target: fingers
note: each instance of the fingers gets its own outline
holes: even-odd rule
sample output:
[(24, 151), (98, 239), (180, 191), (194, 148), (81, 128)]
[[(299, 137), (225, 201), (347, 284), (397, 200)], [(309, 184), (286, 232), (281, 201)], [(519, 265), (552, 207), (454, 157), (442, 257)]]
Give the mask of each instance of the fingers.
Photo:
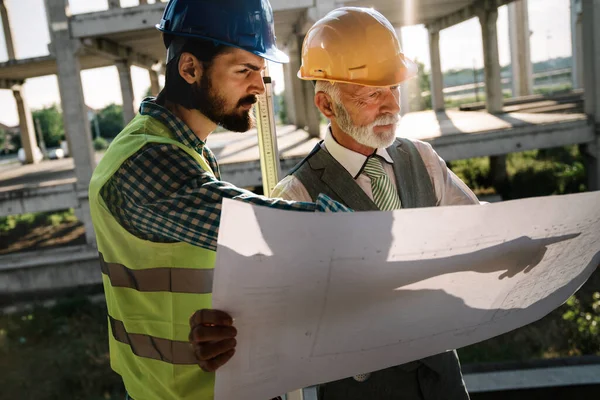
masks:
[(195, 312), (190, 318), (189, 322), (191, 329), (197, 325), (206, 325), (229, 326), (233, 326), (233, 320), (231, 316), (223, 311), (210, 309), (203, 309)]
[(237, 344), (236, 339), (228, 339), (218, 342), (211, 343), (207, 343), (200, 345), (195, 345), (194, 348), (195, 354), (198, 361), (209, 361), (217, 357), (234, 349)]
[(189, 322), (191, 330), (190, 331), (189, 340), (193, 345), (195, 356), (201, 369), (207, 372), (214, 372), (230, 360), (235, 353), (237, 329), (233, 326), (233, 320), (230, 315), (222, 311), (210, 309), (203, 309), (195, 312), (190, 318)]
[(237, 336), (237, 329), (233, 327), (213, 326), (209, 326), (199, 325), (192, 328), (189, 339), (192, 343), (196, 344), (201, 343), (215, 341), (221, 341), (227, 339), (231, 339)]
[(217, 357), (207, 361), (201, 361), (198, 363), (201, 369), (206, 372), (214, 372), (226, 363), (232, 358), (235, 353), (235, 349), (233, 349)]

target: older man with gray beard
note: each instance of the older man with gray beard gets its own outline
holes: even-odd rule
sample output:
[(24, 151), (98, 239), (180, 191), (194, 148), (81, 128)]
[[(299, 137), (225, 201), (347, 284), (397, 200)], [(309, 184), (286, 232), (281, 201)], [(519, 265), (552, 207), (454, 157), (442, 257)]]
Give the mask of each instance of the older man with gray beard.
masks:
[[(308, 32), (302, 48), (302, 65), (298, 75), (301, 79), (316, 81), (314, 101), (320, 112), (331, 121), (325, 139), (275, 187), (272, 196), (292, 200), (313, 201), (321, 192), (358, 211), (475, 204), (479, 203), (475, 195), (446, 165), (429, 144), (396, 136), (399, 113), (400, 83), (416, 75), (416, 65), (403, 55), (394, 29), (384, 16), (372, 9), (344, 7), (333, 11), (315, 24)], [(319, 400), (356, 399), (464, 400), (469, 398), (463, 381), (459, 362), (455, 350), (380, 371), (367, 371), (361, 375), (321, 385), (319, 389)], [(432, 226), (432, 235), (436, 228)]]

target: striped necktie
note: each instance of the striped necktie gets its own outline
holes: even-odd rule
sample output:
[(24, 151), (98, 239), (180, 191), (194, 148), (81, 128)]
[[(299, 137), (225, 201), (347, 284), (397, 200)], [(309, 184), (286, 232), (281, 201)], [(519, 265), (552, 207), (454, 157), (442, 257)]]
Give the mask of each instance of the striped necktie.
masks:
[(371, 185), (374, 201), (380, 210), (384, 211), (400, 209), (401, 207), (401, 202), (396, 189), (388, 175), (386, 173), (380, 161), (377, 157), (373, 156), (368, 158), (363, 171), (371, 180)]

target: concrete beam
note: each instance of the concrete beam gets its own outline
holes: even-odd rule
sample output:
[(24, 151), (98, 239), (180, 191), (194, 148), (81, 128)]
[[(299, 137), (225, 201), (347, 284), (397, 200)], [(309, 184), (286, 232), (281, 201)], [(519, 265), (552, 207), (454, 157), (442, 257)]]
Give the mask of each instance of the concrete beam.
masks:
[(1, 79), (0, 79), (0, 89), (13, 90), (19, 89), (24, 83), (24, 81), (22, 80)]
[(443, 77), (439, 44), (440, 33), (436, 31), (429, 31), (429, 45), (431, 69), (431, 90), (432, 106), (434, 111), (443, 111), (445, 108), (443, 90)]
[[(118, 33), (154, 29), (154, 25), (160, 22), (166, 3), (159, 2), (145, 5), (142, 7), (135, 7), (121, 8), (115, 6), (104, 11), (71, 16), (69, 23), (70, 30), (74, 38), (105, 36)], [(315, 0), (271, 0), (271, 4), (275, 14), (280, 11), (285, 11), (297, 9), (306, 9), (315, 6)], [(110, 0), (116, 3), (118, 0)], [(277, 14), (274, 19), (277, 20)]]
[(528, 5), (527, 0), (518, 0), (508, 5), (510, 47), (511, 53), (512, 87), (513, 97), (520, 97), (533, 94), (533, 71), (531, 59)]
[(109, 40), (101, 38), (86, 38), (82, 40), (83, 48), (86, 52), (110, 59), (111, 60), (116, 61), (126, 59), (132, 64), (144, 68), (149, 69), (156, 65), (159, 61), (147, 55), (137, 52), (130, 48)]
[(66, 0), (44, 0), (46, 9), (50, 34), (56, 58), (59, 88), (66, 132), (69, 138), (69, 147), (75, 163), (76, 184), (79, 207), (75, 210), (78, 217), (85, 225), (87, 244), (95, 244), (95, 237), (89, 209), (87, 194), (90, 179), (96, 164), (92, 144), (90, 125), (87, 117), (80, 73), (81, 73), (80, 61), (77, 55), (81, 45), (80, 41), (71, 38), (66, 10), (68, 5)]
[[(239, 187), (243, 187), (247, 188), (254, 187), (262, 187), (262, 176), (260, 160), (250, 162), (227, 164), (221, 164), (220, 167), (221, 175), (223, 180)], [(284, 159), (280, 160), (281, 172), (285, 174), (297, 165), (305, 157), (293, 157), (295, 158)]]
[[(518, 390), (560, 387), (582, 385), (596, 385), (600, 384), (600, 364), (590, 365), (575, 365), (556, 367), (514, 370), (464, 374), (464, 379), (469, 393), (482, 393), (499, 392), (514, 393)], [(506, 398), (513, 396), (507, 395)]]
[(595, 139), (594, 128), (590, 122), (584, 120), (542, 125), (531, 125), (517, 126), (508, 130), (496, 131), (473, 134), (465, 134), (441, 136), (427, 141), (433, 146), (442, 158), (448, 161), (487, 156), (499, 156), (529, 150), (551, 148), (570, 145), (589, 143)]
[(80, 286), (98, 284), (102, 282), (97, 249), (91, 246), (71, 246), (64, 248), (0, 256), (0, 292), (4, 294), (14, 294), (65, 289)]
[(479, 18), (482, 30), (484, 67), (486, 90), (486, 108), (489, 113), (501, 113), (503, 106), (503, 98), (501, 78), (501, 69), (499, 59), (497, 25), (498, 13), (498, 9), (487, 9), (480, 13)]
[(13, 60), (16, 59), (14, 44), (11, 26), (8, 10), (6, 5), (5, 0), (0, 0), (0, 15), (3, 28), (4, 35), (7, 53), (9, 60)]
[(479, 16), (482, 10), (487, 10), (496, 9), (515, 0), (475, 0), (472, 4), (445, 16), (433, 22), (426, 25), (427, 29), (433, 32), (437, 32), (468, 20), (475, 17)]
[(85, 14), (73, 15), (69, 20), (69, 27), (73, 38), (78, 38), (104, 36), (119, 33), (136, 31), (154, 29), (154, 25), (158, 23), (162, 17), (166, 3), (159, 2), (151, 5), (147, 5), (143, 7), (113, 8), (108, 10)]
[(17, 107), (19, 118), (19, 123), (22, 146), (25, 154), (25, 163), (30, 164), (40, 162), (34, 156), (37, 143), (33, 121), (31, 113), (24, 97), (22, 88), (13, 89), (13, 93)]
[[(322, 0), (271, 0), (270, 3), (274, 12), (298, 9), (305, 9), (309, 8), (314, 7), (320, 3), (325, 2)], [(329, 1), (331, 0), (324, 0)]]
[[(0, 79), (15, 80), (25, 80), (31, 78), (57, 74), (57, 68), (55, 56), (42, 56), (25, 59), (14, 60), (0, 63)], [(97, 56), (89, 54), (83, 54), (79, 58), (82, 69), (87, 69), (104, 67), (114, 65), (113, 61), (103, 56)]]
[(124, 124), (126, 125), (135, 117), (134, 98), (134, 94), (131, 73), (131, 65), (127, 60), (116, 61), (116, 66), (118, 71), (123, 102), (123, 114)]
[(11, 215), (61, 210), (68, 208), (76, 208), (79, 204), (75, 183), (51, 186), (31, 188), (25, 188), (0, 192), (0, 217), (5, 217)]

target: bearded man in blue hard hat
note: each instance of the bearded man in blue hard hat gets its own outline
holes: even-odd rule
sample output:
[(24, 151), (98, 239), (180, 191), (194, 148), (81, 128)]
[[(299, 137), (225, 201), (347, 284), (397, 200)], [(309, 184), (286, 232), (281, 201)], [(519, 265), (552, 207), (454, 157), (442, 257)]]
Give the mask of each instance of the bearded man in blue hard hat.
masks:
[(167, 51), (166, 85), (157, 98), (146, 98), (140, 106), (139, 113), (114, 140), (93, 174), (89, 191), (90, 206), (97, 239), (108, 311), (111, 367), (122, 376), (128, 395), (137, 400), (213, 399), (214, 371), (234, 356), (236, 331), (228, 314), (210, 309), (213, 271), (222, 199), (230, 198), (281, 209), (311, 212), (346, 210), (343, 206), (323, 196), (316, 203), (275, 200), (256, 195), (221, 180), (216, 159), (205, 143), (208, 136), (219, 125), (230, 130), (244, 132), (254, 124), (250, 109), (264, 91), (263, 74), (266, 60), (283, 63), (289, 60), (276, 46), (271, 5), (267, 0), (170, 0), (159, 25)]

